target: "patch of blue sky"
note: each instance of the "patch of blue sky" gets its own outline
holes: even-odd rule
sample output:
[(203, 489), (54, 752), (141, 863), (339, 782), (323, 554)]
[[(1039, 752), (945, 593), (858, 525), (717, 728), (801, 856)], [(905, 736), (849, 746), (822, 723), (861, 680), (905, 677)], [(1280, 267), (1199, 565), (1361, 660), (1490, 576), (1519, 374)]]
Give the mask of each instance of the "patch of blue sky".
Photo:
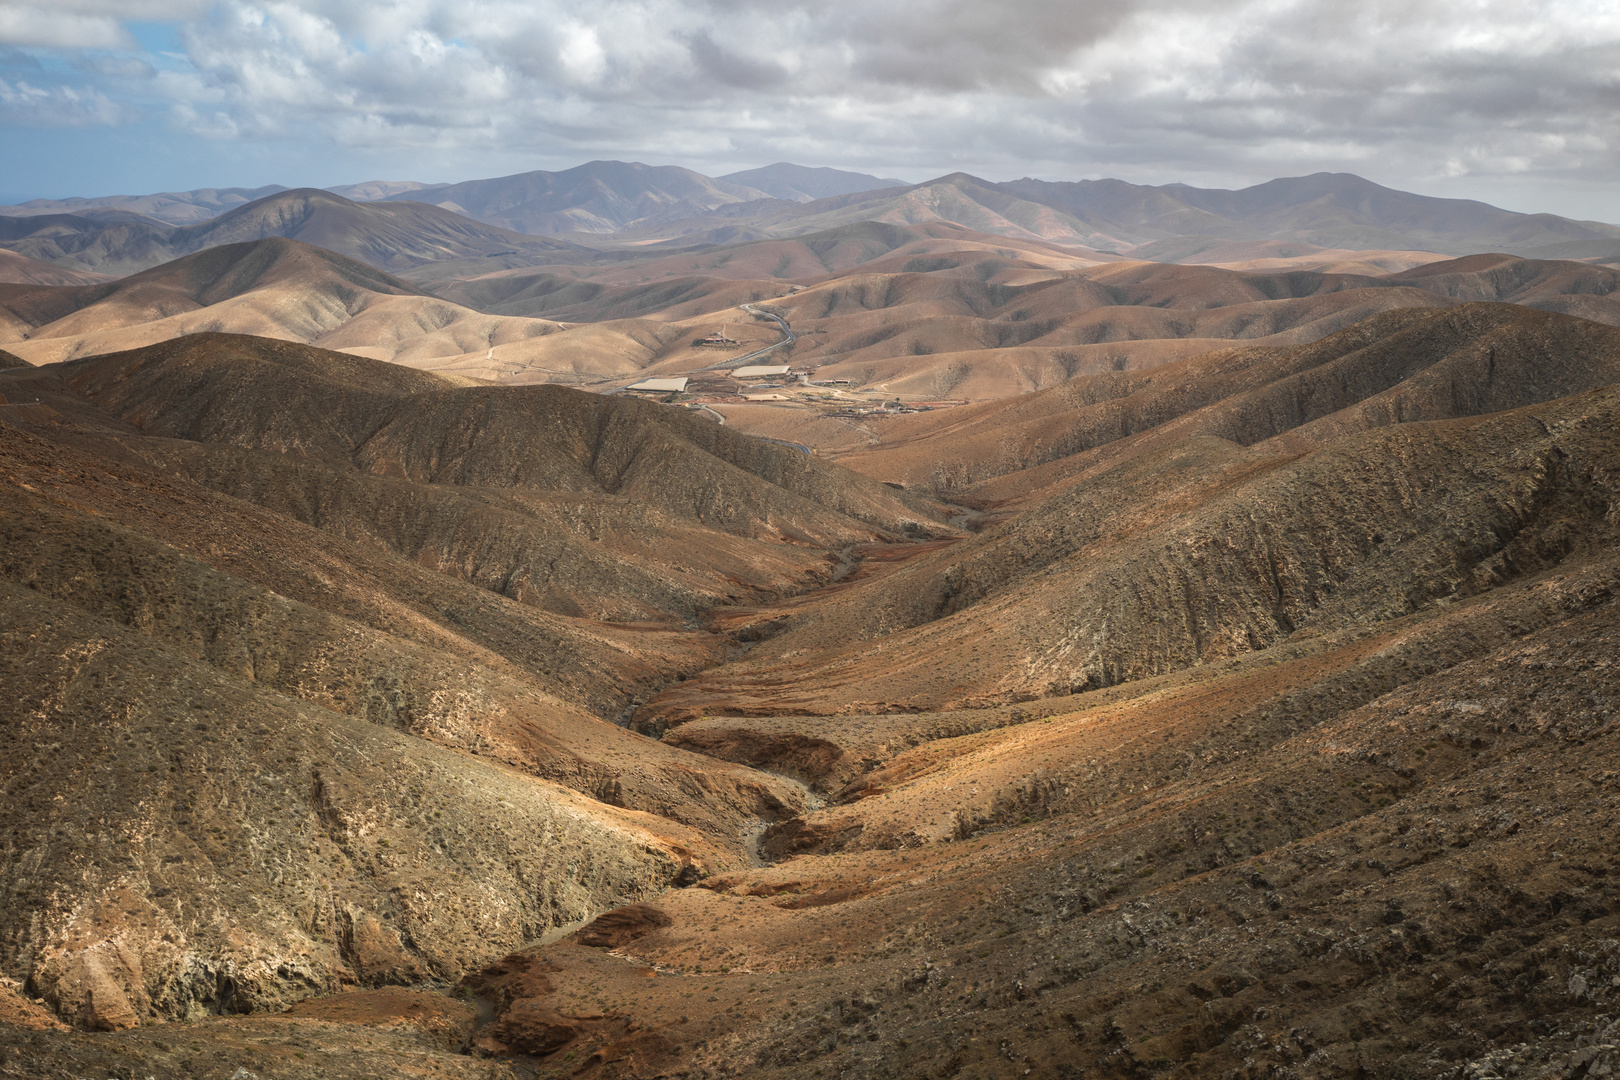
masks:
[(0, 69), (26, 70), (30, 69), (37, 70), (43, 68), (40, 60), (26, 50), (10, 47), (0, 46)]
[(128, 21), (123, 24), (125, 29), (141, 48), (145, 52), (152, 54), (179, 52), (181, 48), (180, 34), (181, 24), (177, 22), (153, 21)]
[(126, 22), (124, 27), (134, 39), (147, 61), (159, 70), (188, 70), (193, 66), (183, 48), (180, 35), (182, 24), (175, 22)]

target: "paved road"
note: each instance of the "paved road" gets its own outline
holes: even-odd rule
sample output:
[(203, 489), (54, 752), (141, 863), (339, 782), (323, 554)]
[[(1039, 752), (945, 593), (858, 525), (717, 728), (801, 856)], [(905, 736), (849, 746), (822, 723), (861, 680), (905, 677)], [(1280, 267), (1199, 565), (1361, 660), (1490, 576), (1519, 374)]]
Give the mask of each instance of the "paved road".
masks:
[(693, 411), (706, 413), (722, 426), (726, 424), (726, 420), (725, 415), (705, 405), (698, 405)]
[[(776, 321), (784, 337), (776, 343), (740, 356), (701, 368), (680, 372), (673, 376), (658, 376), (665, 377), (689, 376), (702, 372), (731, 369), (745, 366), (774, 351), (791, 344), (796, 340), (796, 336), (786, 320), (772, 312), (758, 308), (752, 304), (742, 304), (741, 309), (752, 315), (759, 315)], [(626, 387), (618, 387), (603, 392), (604, 397), (619, 393)], [(789, 443), (808, 452), (809, 448), (796, 443)]]
[(752, 304), (742, 304), (741, 309), (752, 315), (760, 315), (775, 321), (784, 337), (778, 342), (747, 354), (696, 370), (701, 371), (721, 370), (745, 366), (774, 351), (791, 344), (796, 340), (796, 336), (786, 320), (772, 312), (759, 308)]

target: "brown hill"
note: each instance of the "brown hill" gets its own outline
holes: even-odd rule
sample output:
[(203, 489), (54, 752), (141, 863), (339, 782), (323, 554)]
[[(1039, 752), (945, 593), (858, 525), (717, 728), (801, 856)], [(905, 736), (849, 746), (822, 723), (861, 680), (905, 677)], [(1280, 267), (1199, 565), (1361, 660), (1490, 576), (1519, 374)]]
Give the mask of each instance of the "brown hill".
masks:
[(175, 230), (173, 241), (177, 253), (271, 237), (283, 237), (318, 246), (383, 269), (396, 271), (448, 259), (518, 254), (542, 261), (588, 260), (593, 253), (564, 242), (497, 228), (418, 201), (356, 203), (328, 192), (308, 188), (280, 192), (244, 206), (204, 224)]
[(208, 220), (230, 210), (287, 189), (277, 184), (257, 188), (200, 189), (140, 196), (77, 197), (62, 199), (36, 199), (14, 206), (0, 207), (0, 213), (9, 216), (37, 216), (55, 214), (90, 216), (109, 211), (137, 214), (173, 225), (186, 225)]
[(608, 233), (633, 226), (689, 216), (724, 206), (769, 198), (764, 193), (744, 185), (715, 180), (683, 168), (611, 161), (596, 161), (556, 173), (540, 171), (446, 185), (432, 185), (383, 197), (388, 200), (430, 202), (501, 228), (527, 234), (549, 234), (565, 232)]
[[(1610, 258), (1620, 251), (1620, 226), (1567, 219), (1550, 214), (1516, 214), (1472, 200), (1441, 199), (1397, 191), (1349, 174), (1320, 174), (1278, 179), (1237, 191), (1201, 189), (1182, 184), (1143, 186), (1106, 178), (1104, 181), (1054, 182), (1027, 178), (998, 184), (959, 172), (914, 185), (826, 197), (804, 204), (762, 203), (718, 208), (707, 216), (668, 222), (642, 234), (694, 237), (725, 223), (767, 235), (792, 236), (869, 220), (909, 226), (933, 221), (951, 221), (980, 232), (1072, 244), (1129, 255), (1139, 246), (1169, 242), (1174, 249), (1229, 241), (1283, 241), (1339, 250), (1416, 251), (1463, 255), (1479, 251), (1506, 251), (1529, 258)], [(1144, 247), (1141, 256), (1158, 258), (1158, 249)]]
[(39, 285), (87, 285), (112, 280), (108, 276), (69, 270), (56, 265), (29, 258), (8, 250), (0, 249), (0, 283)]
[[(904, 452), (869, 451), (848, 460), (888, 481), (902, 478), (883, 467), (897, 456), (948, 490), (965, 457), (985, 474), (1033, 464), (967, 491), (978, 502), (1020, 499), (1027, 510), (1011, 522), (864, 585), (855, 584), (770, 622), (773, 637), (742, 660), (684, 683), (643, 713), (652, 727), (718, 710), (827, 712), (974, 706), (1107, 685), (1266, 646), (1303, 627), (1335, 628), (1347, 620), (1394, 617), (1455, 590), (1478, 590), (1494, 574), (1512, 577), (1538, 564), (1537, 529), (1579, 535), (1594, 524), (1541, 520), (1539, 508), (1581, 499), (1572, 489), (1525, 499), (1508, 494), (1523, 473), (1508, 447), (1536, 417), (1420, 429), (1415, 422), (1493, 414), (1620, 381), (1620, 330), (1506, 305), (1482, 305), (1441, 312), (1406, 310), (1381, 316), (1308, 347), (1223, 352), (1145, 373), (1094, 377), (973, 416)], [(1485, 446), (1503, 459), (1502, 471), (1470, 471)], [(1521, 532), (1529, 551), (1509, 547)]]
[[(955, 542), (900, 495), (783, 448), (745, 440), (676, 410), (554, 389), (458, 388), (435, 376), (274, 343), (213, 339), (202, 352), (150, 351), (0, 377), (8, 397), (50, 400), (0, 412), (0, 575), (8, 682), (5, 829), (19, 855), (0, 865), (4, 1012), (35, 1028), (0, 1027), (0, 1055), (31, 1073), (326, 1076), (571, 1074), (603, 1080), (668, 1076), (1447, 1076), (1606, 1074), (1616, 1059), (1615, 665), (1617, 609), (1615, 330), (1518, 306), (1467, 304), (1389, 313), (1311, 346), (1233, 351), (1150, 387), (1090, 381), (1095, 400), (1071, 402), (1078, 451), (977, 489), (1007, 499)], [(705, 454), (820, 507), (814, 512), (744, 479), (721, 500), (741, 513), (658, 545), (668, 567), (825, 511), (867, 530), (834, 495), (931, 531), (913, 543), (851, 543), (811, 592), (750, 595), (657, 628), (559, 616), (478, 586), (433, 532), (447, 494), (505, 509), (538, 498), (613, 500), (602, 477), (623, 476), (656, 533), (691, 517), (680, 478), (710, 480)], [(579, 709), (615, 646), (652, 741)], [(55, 1017), (122, 1032), (46, 1031)], [(625, 903), (566, 938), (564, 925)]]
[[(772, 300), (771, 307), (789, 319), (800, 338), (789, 355), (794, 363), (817, 367), (817, 380), (842, 381), (909, 400), (998, 399), (1054, 387), (1080, 374), (1141, 370), (1224, 347), (1224, 341), (1286, 346), (1314, 341), (1379, 312), (1481, 299), (1503, 300), (1620, 323), (1608, 294), (1620, 279), (1609, 267), (1486, 256), (1438, 263), (1419, 271), (1373, 276), (1296, 271), (1247, 273), (1214, 267), (1119, 261), (1057, 272), (1039, 268), (1031, 251), (1013, 262), (1003, 254), (971, 249), (916, 257), (907, 249)], [(803, 413), (800, 439), (831, 451), (944, 422), (945, 418), (885, 420), (879, 428), (864, 420), (844, 437), (817, 427), (814, 414)]]
[[(685, 373), (724, 358), (692, 350), (691, 341), (718, 331), (739, 340), (738, 353), (776, 341), (776, 328), (736, 309), (770, 299), (800, 337), (780, 358), (819, 370), (822, 381), (911, 400), (1003, 398), (1058, 385), (1078, 374), (1142, 369), (1206, 352), (1232, 340), (1281, 345), (1309, 342), (1383, 310), (1477, 299), (1502, 299), (1605, 321), (1620, 321), (1611, 296), (1618, 275), (1607, 267), (1482, 256), (1377, 276), (1295, 271), (1247, 273), (1212, 267), (1096, 259), (1037, 242), (991, 237), (953, 225), (893, 226), (870, 223), (795, 239), (545, 271), (506, 270), (422, 286), (293, 241), (271, 239), (210, 249), (99, 289), (0, 288), (0, 339), (30, 362), (41, 363), (154, 343), (189, 333), (219, 331), (285, 338), (481, 380), (614, 385), (639, 377)], [(837, 448), (815, 431), (817, 412), (804, 411), (790, 439)], [(278, 205), (291, 214), (297, 193), (287, 193)]]
[[(0, 555), (8, 683), (33, 687), (0, 710), (8, 746), (37, 748), (7, 757), (7, 833), (32, 854), (0, 871), (12, 940), (32, 943), (5, 962), (61, 1015), (96, 1028), (125, 1028), (153, 1018), (266, 1009), (323, 988), (455, 978), (520, 943), (686, 874), (745, 864), (749, 823), (794, 812), (803, 802), (793, 785), (657, 745), (602, 719), (716, 656), (714, 639), (685, 625), (715, 601), (792, 590), (832, 573), (837, 548), (908, 532), (941, 532), (926, 505), (789, 449), (746, 438), (675, 409), (549, 387), (514, 390), (463, 388), (422, 372), (281, 342), (207, 334), (143, 350), (7, 374), (2, 393), (30, 404), (6, 409)], [(93, 826), (139, 802), (154, 816), (137, 839)], [(324, 879), (328, 906), (314, 919), (301, 906)], [(53, 808), (74, 796), (71, 834)], [(90, 798), (72, 794), (109, 767)]]
[(652, 316), (682, 318), (783, 295), (797, 282), (827, 279), (861, 267), (878, 271), (884, 258), (906, 249), (892, 270), (945, 260), (957, 265), (988, 255), (1040, 270), (1084, 268), (1108, 260), (1045, 244), (980, 234), (951, 223), (937, 222), (919, 226), (896, 226), (867, 222), (793, 239), (762, 240), (655, 255), (586, 270), (544, 271), (517, 269), (430, 285), (436, 295), (491, 313), (525, 315), (577, 322)]
[(120, 275), (162, 263), (176, 256), (170, 241), (174, 228), (161, 222), (133, 214), (116, 212), (97, 216), (58, 214), (18, 217), (0, 216), (0, 246), (16, 255), (56, 266), (67, 272)]
[[(953, 226), (936, 224), (924, 227), (868, 225), (797, 240), (750, 243), (721, 251), (667, 256), (645, 263), (543, 274), (515, 271), (433, 286), (444, 298), (502, 315), (540, 314), (577, 324), (570, 332), (485, 356), (468, 356), (451, 370), (515, 381), (582, 381), (689, 372), (718, 359), (690, 349), (691, 340), (718, 331), (745, 341), (738, 352), (771, 343), (774, 331), (734, 309), (765, 300), (791, 323), (799, 339), (779, 358), (817, 370), (816, 380), (913, 401), (999, 399), (1058, 386), (1076, 375), (1145, 369), (1224, 347), (1230, 341), (1287, 346), (1314, 341), (1379, 312), (1481, 299), (1503, 300), (1620, 323), (1609, 296), (1619, 278), (1609, 267), (1486, 256), (1435, 263), (1419, 271), (1369, 275), (1285, 270), (1265, 273), (1120, 260), (1098, 262), (1036, 243), (1000, 240)], [(828, 429), (815, 409), (798, 409), (798, 424), (725, 406), (726, 414), (750, 429), (837, 451), (844, 442), (883, 437), (867, 424)], [(789, 272), (807, 274), (795, 281), (768, 276), (774, 257)]]
[(381, 268), (395, 271), (448, 260), (521, 259), (527, 264), (591, 260), (595, 253), (560, 240), (528, 236), (493, 227), (438, 207), (414, 202), (360, 204), (317, 189), (282, 190), (195, 224), (175, 227), (133, 214), (91, 217), (60, 214), (0, 219), (0, 245), (21, 255), (74, 270), (119, 275), (138, 272), (207, 248), (277, 237), (299, 240)]
[(432, 366), (558, 331), (557, 325), (539, 320), (492, 317), (428, 296), (410, 284), (364, 264), (296, 241), (270, 239), (211, 248), (136, 275), (98, 285), (74, 287), (0, 286), (0, 339), (32, 362), (43, 363), (174, 339), (189, 334), (220, 331), (255, 334), (348, 349), (382, 359)]
[[(1558, 396), (1610, 376), (1614, 333), (1579, 320), (1536, 316), (1521, 308), (1477, 308), (1468, 315), (1412, 308), (1393, 311), (1307, 346), (1230, 349), (1143, 370), (1080, 376), (1061, 386), (1014, 399), (889, 419), (872, 438), (846, 438), (832, 452), (851, 467), (887, 481), (962, 494), (993, 478), (1026, 471), (985, 492), (985, 498), (1009, 497), (1024, 485), (1048, 483), (1079, 465), (1071, 456), (1176, 420), (1173, 439), (1186, 434), (1213, 434), (1246, 445), (1343, 408), (1405, 410), (1385, 413), (1381, 422), (1443, 415), (1427, 400), (1412, 413), (1407, 379), (1432, 365), (1457, 358), (1485, 362), (1479, 384), (1461, 386), (1459, 401), (1506, 393), (1487, 405), (1457, 405), (1486, 412), (1513, 406), (1541, 369), (1549, 376), (1542, 394)], [(1358, 372), (1340, 388), (1325, 389), (1312, 382), (1342, 368)], [(1503, 361), (1517, 365), (1512, 378), (1497, 378), (1488, 368), (1498, 343)], [(1235, 415), (1284, 427), (1246, 428), (1230, 420)], [(1279, 396), (1293, 395), (1306, 406), (1285, 404)], [(1288, 422), (1261, 418), (1292, 416)]]

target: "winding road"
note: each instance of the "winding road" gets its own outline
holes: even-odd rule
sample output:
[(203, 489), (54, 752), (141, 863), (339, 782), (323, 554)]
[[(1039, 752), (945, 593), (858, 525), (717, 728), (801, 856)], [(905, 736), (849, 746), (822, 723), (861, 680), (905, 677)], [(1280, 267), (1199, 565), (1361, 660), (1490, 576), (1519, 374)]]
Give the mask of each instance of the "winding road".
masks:
[(793, 343), (797, 339), (789, 324), (784, 318), (768, 310), (759, 308), (752, 304), (741, 304), (741, 309), (752, 315), (765, 317), (776, 322), (783, 335), (781, 340), (773, 344), (738, 357), (695, 370), (700, 371), (722, 370), (744, 366), (770, 353)]

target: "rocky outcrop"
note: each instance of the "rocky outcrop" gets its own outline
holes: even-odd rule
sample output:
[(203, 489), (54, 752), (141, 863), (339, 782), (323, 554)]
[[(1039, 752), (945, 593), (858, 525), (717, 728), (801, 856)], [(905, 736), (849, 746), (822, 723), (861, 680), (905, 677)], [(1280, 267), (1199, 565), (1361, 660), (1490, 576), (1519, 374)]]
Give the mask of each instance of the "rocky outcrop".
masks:
[(657, 907), (645, 904), (636, 904), (617, 909), (599, 916), (575, 934), (575, 939), (580, 945), (602, 948), (618, 948), (671, 923), (670, 917)]

